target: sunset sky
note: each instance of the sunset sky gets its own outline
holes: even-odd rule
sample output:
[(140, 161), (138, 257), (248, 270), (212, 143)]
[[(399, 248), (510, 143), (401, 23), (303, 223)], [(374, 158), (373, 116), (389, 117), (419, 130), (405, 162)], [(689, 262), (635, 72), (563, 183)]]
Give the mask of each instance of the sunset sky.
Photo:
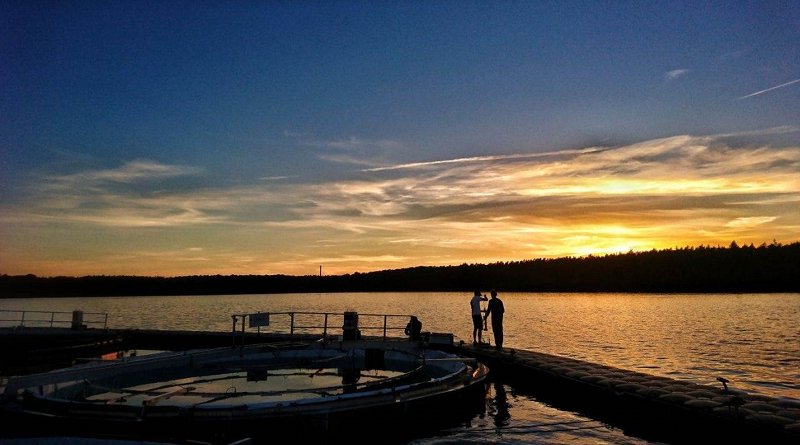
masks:
[(800, 2), (616, 2), (407, 1), (395, 2), (0, 1), (0, 274), (74, 275), (311, 274), (337, 274), (424, 265), (442, 265), (609, 253), (692, 246), (800, 241)]

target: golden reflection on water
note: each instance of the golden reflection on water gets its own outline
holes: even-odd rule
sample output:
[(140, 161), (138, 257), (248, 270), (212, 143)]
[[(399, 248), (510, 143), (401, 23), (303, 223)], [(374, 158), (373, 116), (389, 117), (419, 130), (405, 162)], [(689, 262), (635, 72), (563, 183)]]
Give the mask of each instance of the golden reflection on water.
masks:
[[(505, 346), (536, 350), (624, 368), (716, 385), (716, 376), (727, 377), (734, 388), (755, 390), (767, 394), (800, 398), (800, 294), (696, 294), (686, 295), (573, 293), (569, 294), (501, 293), (499, 297), (505, 302)], [(459, 340), (471, 338), (469, 303), (471, 292), (452, 293), (307, 294), (88, 298), (40, 299), (0, 299), (0, 309), (109, 312), (109, 328), (124, 328), (230, 331), (231, 315), (236, 313), (300, 311), (341, 313), (352, 310), (364, 313), (411, 314), (419, 316), (423, 331), (453, 332)], [(273, 318), (269, 330), (286, 329), (288, 319)], [(382, 321), (363, 317), (361, 324), (380, 325)], [(329, 322), (339, 331), (343, 319), (332, 317)], [(404, 327), (406, 320), (400, 319), (394, 322)]]

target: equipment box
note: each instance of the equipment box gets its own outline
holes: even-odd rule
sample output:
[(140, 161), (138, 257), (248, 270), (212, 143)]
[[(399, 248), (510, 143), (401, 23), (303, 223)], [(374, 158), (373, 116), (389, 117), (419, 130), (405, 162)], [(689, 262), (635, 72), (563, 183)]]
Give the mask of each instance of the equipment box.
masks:
[(453, 333), (437, 333), (433, 332), (428, 334), (428, 343), (432, 344), (436, 344), (453, 345)]

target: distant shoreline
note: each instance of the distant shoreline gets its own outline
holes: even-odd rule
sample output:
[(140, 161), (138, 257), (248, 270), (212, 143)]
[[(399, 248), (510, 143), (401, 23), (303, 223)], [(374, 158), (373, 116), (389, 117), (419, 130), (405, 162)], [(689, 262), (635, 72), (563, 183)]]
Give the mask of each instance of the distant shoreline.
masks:
[(486, 264), (465, 264), (453, 266), (423, 266), (401, 269), (331, 276), (250, 275), (214, 275), (171, 277), (115, 276), (59, 277), (39, 277), (32, 275), (0, 275), (0, 298), (207, 295), (360, 292), (429, 292), (486, 290), (493, 288), (507, 292), (612, 292), (635, 293), (769, 293), (800, 292), (800, 241), (786, 245), (775, 243), (759, 246), (697, 247), (575, 258), (542, 259)]

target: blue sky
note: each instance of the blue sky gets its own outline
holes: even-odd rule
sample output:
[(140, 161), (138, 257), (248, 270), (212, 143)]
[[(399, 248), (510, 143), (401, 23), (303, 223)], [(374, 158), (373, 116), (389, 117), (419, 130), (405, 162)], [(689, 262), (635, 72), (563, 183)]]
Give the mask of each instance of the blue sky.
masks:
[[(113, 273), (185, 274), (214, 271), (303, 273), (321, 262), (340, 264), (339, 272), (421, 264), (517, 259), (631, 248), (663, 247), (665, 243), (586, 240), (588, 250), (564, 244), (509, 252), (509, 245), (497, 245), (478, 255), (446, 247), (485, 232), (478, 227), (417, 258), (413, 236), (399, 227), (435, 226), (434, 218), (458, 214), (464, 225), (483, 207), (465, 211), (460, 198), (445, 194), (452, 212), (430, 212), (430, 203), (409, 198), (402, 210), (391, 210), (407, 195), (386, 193), (385, 181), (423, 182), (401, 165), (453, 166), (473, 157), (481, 168), (463, 172), (496, 180), (494, 161), (526, 168), (543, 165), (529, 155), (596, 148), (625, 150), (642, 144), (663, 147), (663, 140), (702, 141), (708, 151), (724, 147), (783, 156), (763, 171), (789, 175), (779, 192), (796, 198), (795, 156), (800, 136), (800, 4), (793, 2), (243, 2), (139, 1), (79, 2), (3, 1), (0, 7), (0, 208), (7, 217), (0, 218), (0, 273)], [(747, 235), (751, 240), (796, 237), (793, 216), (770, 212), (729, 216), (767, 223), (786, 222), (782, 227)], [(198, 260), (177, 268), (127, 269), (125, 264), (183, 252)], [(376, 203), (360, 194), (346, 198), (319, 194), (357, 183), (373, 184), (381, 197)], [(367, 227), (348, 238), (329, 231), (360, 217)], [(704, 226), (713, 236), (687, 236), (686, 242), (730, 242), (730, 234)], [(347, 245), (300, 252), (293, 247), (347, 238)], [(293, 203), (278, 203), (260, 194), (298, 196)], [(279, 251), (296, 259), (283, 265), (266, 253)], [(317, 212), (335, 206), (320, 225), (310, 224)], [(574, 209), (552, 217), (562, 226)], [(239, 253), (245, 267), (231, 261)], [(449, 226), (442, 233), (461, 233)]]

